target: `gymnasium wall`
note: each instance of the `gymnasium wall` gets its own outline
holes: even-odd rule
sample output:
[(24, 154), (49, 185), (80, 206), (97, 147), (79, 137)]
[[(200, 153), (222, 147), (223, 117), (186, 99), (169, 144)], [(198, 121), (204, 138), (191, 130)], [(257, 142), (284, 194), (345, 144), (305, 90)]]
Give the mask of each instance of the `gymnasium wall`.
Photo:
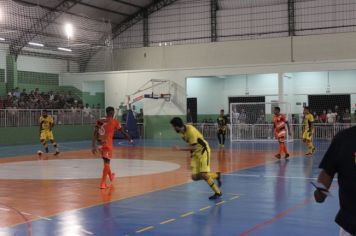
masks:
[[(104, 86), (94, 85), (94, 89), (89, 90), (85, 87), (80, 90), (70, 86), (59, 86), (59, 73), (61, 73), (69, 71), (78, 72), (79, 68), (77, 62), (60, 59), (46, 58), (23, 55), (20, 54), (16, 62), (17, 72), (17, 86), (21, 90), (25, 88), (28, 92), (37, 88), (44, 92), (53, 91), (62, 91), (66, 92), (71, 91), (73, 95), (82, 98), (84, 103), (89, 103), (90, 106), (100, 104), (103, 106), (104, 102)], [(6, 95), (5, 77), (6, 67), (6, 59), (8, 52), (7, 46), (0, 44), (0, 96)]]
[[(0, 141), (1, 145), (11, 145), (30, 144), (34, 144), (39, 143), (39, 127), (17, 127), (15, 128), (11, 127), (8, 128), (0, 128), (0, 134), (1, 132)], [(61, 126), (56, 126), (54, 129), (54, 133), (56, 140), (60, 142), (62, 141), (85, 140), (89, 140), (92, 136), (92, 132), (93, 128), (92, 125), (63, 125)], [(19, 134), (21, 134), (21, 138), (19, 138)], [(13, 131), (16, 130), (16, 132)]]
[(152, 47), (125, 49), (117, 49), (114, 53), (114, 55), (118, 70), (158, 69), (177, 68), (185, 68), (238, 65), (245, 65), (268, 64), (298, 62), (333, 61), (336, 60), (351, 60), (355, 59), (356, 51), (356, 33), (340, 33), (336, 34), (331, 34), (304, 36), (289, 37), (266, 39), (235, 41), (188, 45), (178, 45), (159, 47)]
[[(251, 96), (265, 96), (267, 102), (278, 100), (278, 74), (253, 74), (251, 75), (223, 76), (217, 77), (196, 77), (187, 79), (187, 93), (188, 97), (197, 97), (199, 120), (216, 116), (220, 109), (228, 110), (228, 98), (235, 96), (246, 96), (246, 92)], [(291, 103), (292, 113), (301, 113), (302, 109), (302, 105), (295, 105), (298, 104), (308, 103), (308, 95), (317, 94), (351, 94), (351, 111), (355, 110), (356, 99), (356, 70), (344, 70), (346, 71), (299, 72), (287, 73), (283, 80), (284, 94), (284, 101)]]
[[(65, 73), (60, 75), (60, 84), (62, 85), (73, 86), (79, 89), (83, 89), (84, 84), (92, 82), (105, 81), (105, 106), (113, 106), (117, 109), (122, 102), (126, 103), (126, 95), (132, 94), (138, 90), (149, 81), (152, 79), (172, 80), (176, 83), (185, 88), (185, 77), (178, 72), (166, 71), (155, 71), (139, 71), (117, 72), (87, 73), (74, 74), (70, 73)], [(146, 136), (146, 138), (173, 138), (177, 136), (172, 129), (169, 124), (170, 119), (174, 116), (183, 116), (184, 112), (171, 104), (167, 103), (163, 103), (163, 100), (155, 100), (145, 99), (144, 110), (148, 107), (148, 111), (144, 117)]]
[[(186, 78), (200, 78), (207, 79), (211, 82), (200, 85), (195, 83), (194, 91), (190, 91), (188, 86), (188, 96), (194, 96), (194, 93), (200, 96), (205, 96), (205, 102), (197, 106), (204, 108), (198, 113), (207, 116), (216, 114), (222, 105), (227, 110), (227, 97), (234, 95), (245, 95), (246, 86), (245, 81), (246, 74), (249, 74), (248, 87), (250, 95), (267, 95), (266, 101), (278, 100), (278, 77), (276, 72), (282, 71), (291, 74), (303, 71), (348, 70), (356, 68), (356, 61), (334, 61), (332, 62), (317, 62), (253, 65), (196, 68), (186, 69), (121, 71), (90, 73), (64, 73), (60, 75), (60, 85), (73, 86), (82, 90), (83, 83), (97, 81), (105, 81), (105, 106), (111, 105), (118, 108), (121, 102), (125, 102), (125, 95), (131, 94), (138, 90), (144, 84), (151, 79), (168, 79), (180, 84), (184, 88), (186, 88)], [(145, 127), (155, 133), (150, 137), (157, 137), (160, 132), (164, 135), (166, 128), (160, 126), (166, 124), (171, 116), (160, 115), (162, 122), (156, 116), (155, 119), (159, 122)], [(302, 87), (297, 87), (304, 91), (304, 99), (306, 94), (319, 92), (320, 80), (306, 90)], [(330, 73), (333, 78), (335, 89), (331, 88), (332, 93), (340, 92), (340, 86), (337, 82), (341, 75), (336, 72)], [(285, 81), (284, 85), (303, 86), (297, 79), (303, 74), (295, 74), (296, 79), (292, 79), (293, 83)], [(343, 93), (356, 91), (350, 86), (342, 85), (342, 88), (349, 89), (343, 91)], [(353, 77), (347, 76), (348, 83), (353, 84)], [(299, 113), (302, 108), (294, 106), (293, 110)], [(317, 77), (307, 77), (317, 81)], [(231, 88), (236, 85), (236, 91)], [(211, 77), (215, 77), (219, 79), (209, 79)], [(185, 116), (184, 111), (180, 115)], [(325, 80), (324, 76), (321, 80)], [(172, 136), (167, 134), (168, 137)]]

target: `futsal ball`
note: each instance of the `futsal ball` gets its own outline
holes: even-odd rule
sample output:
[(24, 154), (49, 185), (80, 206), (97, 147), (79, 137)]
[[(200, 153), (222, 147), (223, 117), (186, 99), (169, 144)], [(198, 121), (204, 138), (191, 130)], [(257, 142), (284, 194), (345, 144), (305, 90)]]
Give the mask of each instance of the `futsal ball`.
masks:
[(38, 150), (37, 153), (40, 157), (43, 153), (41, 150)]

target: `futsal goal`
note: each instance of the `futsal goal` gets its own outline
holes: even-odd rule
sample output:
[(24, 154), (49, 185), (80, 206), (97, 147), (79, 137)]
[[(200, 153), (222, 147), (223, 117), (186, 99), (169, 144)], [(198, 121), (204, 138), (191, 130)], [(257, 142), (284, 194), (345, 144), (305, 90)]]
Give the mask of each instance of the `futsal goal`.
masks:
[[(230, 103), (230, 138), (232, 142), (241, 141), (275, 141), (275, 136), (273, 122), (273, 111), (274, 107), (280, 107), (281, 113), (285, 115), (287, 120), (291, 123), (291, 107), (289, 103), (281, 102), (274, 102), (245, 103)], [(287, 142), (293, 140), (293, 136), (287, 133), (286, 140)], [(292, 126), (289, 127), (292, 129)]]

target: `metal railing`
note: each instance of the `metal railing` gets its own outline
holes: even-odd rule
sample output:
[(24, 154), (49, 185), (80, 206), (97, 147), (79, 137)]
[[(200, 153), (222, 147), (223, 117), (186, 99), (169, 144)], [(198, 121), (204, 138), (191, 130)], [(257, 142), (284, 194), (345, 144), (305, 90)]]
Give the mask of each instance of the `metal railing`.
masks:
[[(53, 117), (56, 125), (71, 125), (90, 124), (94, 124), (96, 120), (105, 115), (104, 110), (100, 109), (92, 109), (91, 111), (87, 111), (80, 109), (55, 109), (51, 110), (47, 110), (49, 115)], [(39, 125), (39, 118), (42, 114), (42, 110), (34, 109), (0, 109), (0, 127), (24, 127), (35, 126)]]
[[(230, 125), (229, 123), (227, 131), (226, 138), (230, 138), (231, 133), (233, 136), (233, 141), (245, 140), (256, 141), (274, 140), (275, 136), (273, 126), (273, 124), (246, 124)], [(314, 126), (313, 139), (321, 139), (330, 140), (340, 131), (348, 128), (352, 126), (356, 126), (356, 123), (343, 123), (327, 124), (323, 124), (316, 123)], [(217, 137), (218, 125), (213, 123), (197, 123), (193, 125), (202, 133), (205, 138), (210, 139), (216, 139)], [(290, 128), (291, 128), (291, 133), (288, 137), (287, 140), (301, 139), (303, 126), (302, 124), (292, 124)]]

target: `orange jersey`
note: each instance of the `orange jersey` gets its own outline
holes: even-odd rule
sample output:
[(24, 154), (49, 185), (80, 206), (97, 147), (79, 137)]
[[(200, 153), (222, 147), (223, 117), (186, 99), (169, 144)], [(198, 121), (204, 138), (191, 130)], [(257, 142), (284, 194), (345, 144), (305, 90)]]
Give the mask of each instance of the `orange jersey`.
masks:
[(274, 115), (273, 121), (274, 119), (274, 124), (275, 132), (278, 133), (285, 131), (286, 127), (285, 128), (286, 124), (286, 119), (284, 115), (280, 114), (278, 115)]
[(102, 146), (102, 149), (112, 149), (113, 145), (113, 139), (114, 133), (116, 129), (121, 129), (121, 125), (119, 121), (115, 119), (110, 117), (111, 118), (103, 118), (99, 120), (97, 120), (96, 125), (97, 139), (98, 143)]

